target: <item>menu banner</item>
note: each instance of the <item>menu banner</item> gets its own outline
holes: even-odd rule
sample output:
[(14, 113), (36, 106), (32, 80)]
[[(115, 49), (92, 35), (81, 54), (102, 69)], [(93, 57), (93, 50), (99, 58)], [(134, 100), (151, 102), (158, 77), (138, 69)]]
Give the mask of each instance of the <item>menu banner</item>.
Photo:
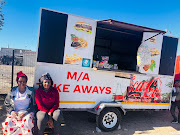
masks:
[(68, 20), (66, 34), (65, 48), (64, 53), (64, 57), (63, 64), (67, 64), (76, 65), (82, 67), (91, 67), (93, 59), (93, 54), (95, 38), (96, 31), (96, 27), (97, 23), (95, 20), (77, 16), (72, 15), (68, 15)]
[[(164, 35), (160, 34), (156, 36), (155, 35), (159, 33), (148, 32), (144, 32), (143, 35), (143, 39), (142, 43), (138, 49), (137, 56), (137, 64), (139, 68), (139, 72), (144, 73), (152, 74), (156, 74), (157, 75), (159, 71), (159, 69), (161, 53), (162, 46), (163, 36)], [(156, 37), (153, 37), (154, 36)], [(151, 38), (152, 37), (154, 38)], [(148, 39), (150, 40), (147, 40)]]

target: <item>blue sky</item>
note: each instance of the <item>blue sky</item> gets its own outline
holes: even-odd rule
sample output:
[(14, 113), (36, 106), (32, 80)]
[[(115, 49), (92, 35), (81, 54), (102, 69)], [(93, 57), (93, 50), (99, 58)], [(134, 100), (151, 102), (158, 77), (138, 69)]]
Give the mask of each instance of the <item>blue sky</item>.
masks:
[[(154, 0), (149, 1), (147, 0), (110, 0), (92, 0), (88, 1), (82, 0), (37, 0), (6, 0), (7, 4), (3, 7), (3, 11), (5, 15), (5, 23), (3, 28), (0, 32), (0, 47), (7, 47), (8, 45), (12, 48), (17, 48), (30, 49), (35, 51), (37, 48), (38, 30), (39, 26), (40, 8), (41, 7), (47, 8), (68, 13), (82, 16), (94, 19), (101, 20), (110, 18), (116, 20), (134, 24), (148, 27), (163, 30), (167, 29), (172, 32), (165, 35), (170, 35), (176, 37), (180, 37), (180, 0), (158, 0), (160, 1)], [(178, 50), (178, 55), (180, 55), (180, 47)]]

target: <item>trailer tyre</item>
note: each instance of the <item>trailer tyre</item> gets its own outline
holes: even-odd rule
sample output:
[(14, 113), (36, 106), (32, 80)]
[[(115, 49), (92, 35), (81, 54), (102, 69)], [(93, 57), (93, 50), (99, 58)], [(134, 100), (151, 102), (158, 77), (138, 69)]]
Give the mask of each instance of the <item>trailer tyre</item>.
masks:
[(106, 108), (99, 114), (101, 115), (97, 115), (96, 119), (97, 125), (100, 129), (106, 132), (112, 131), (116, 129), (119, 126), (121, 118), (122, 118), (121, 115), (120, 111), (116, 108)]

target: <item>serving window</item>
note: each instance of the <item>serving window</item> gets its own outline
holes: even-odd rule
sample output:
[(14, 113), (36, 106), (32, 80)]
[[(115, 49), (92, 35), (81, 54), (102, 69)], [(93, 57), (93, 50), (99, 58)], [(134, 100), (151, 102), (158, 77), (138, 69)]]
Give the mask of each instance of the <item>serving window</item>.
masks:
[(42, 9), (41, 16), (41, 22), (39, 36), (38, 51), (37, 62), (43, 62), (50, 63), (63, 64), (63, 60), (65, 43), (66, 32), (68, 15), (66, 14), (59, 13)]
[[(97, 25), (95, 42), (93, 59), (96, 60), (102, 61), (101, 57), (102, 56), (108, 56), (109, 58), (108, 63), (110, 66), (103, 67), (103, 66), (99, 66), (97, 67), (104, 68), (109, 68), (113, 69), (116, 64), (116, 69), (123, 70), (124, 70), (136, 71), (137, 59), (137, 52), (138, 48), (140, 45), (142, 40), (143, 32), (141, 31), (130, 30), (130, 29), (119, 27), (114, 26), (100, 22), (98, 22)], [(102, 62), (100, 62), (99, 65), (101, 65)]]

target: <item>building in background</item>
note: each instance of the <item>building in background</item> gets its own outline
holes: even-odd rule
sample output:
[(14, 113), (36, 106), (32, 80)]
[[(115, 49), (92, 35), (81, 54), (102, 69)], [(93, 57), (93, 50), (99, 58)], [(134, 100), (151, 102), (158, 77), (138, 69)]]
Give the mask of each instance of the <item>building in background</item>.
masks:
[(29, 66), (31, 67), (35, 66), (36, 58), (36, 52), (34, 51), (27, 51), (23, 53), (23, 66)]
[(37, 52), (26, 49), (22, 49), (8, 48), (1, 48), (0, 53), (0, 64), (11, 65), (13, 60), (13, 49), (14, 51), (14, 56), (15, 56), (14, 60), (14, 64), (20, 66), (35, 66), (36, 54), (36, 53)]
[(1, 56), (8, 56), (6, 55), (11, 56), (13, 55), (13, 49), (14, 51), (15, 56), (22, 56), (24, 52), (28, 51), (32, 51), (27, 49), (22, 49), (8, 48), (1, 48), (0, 55)]

